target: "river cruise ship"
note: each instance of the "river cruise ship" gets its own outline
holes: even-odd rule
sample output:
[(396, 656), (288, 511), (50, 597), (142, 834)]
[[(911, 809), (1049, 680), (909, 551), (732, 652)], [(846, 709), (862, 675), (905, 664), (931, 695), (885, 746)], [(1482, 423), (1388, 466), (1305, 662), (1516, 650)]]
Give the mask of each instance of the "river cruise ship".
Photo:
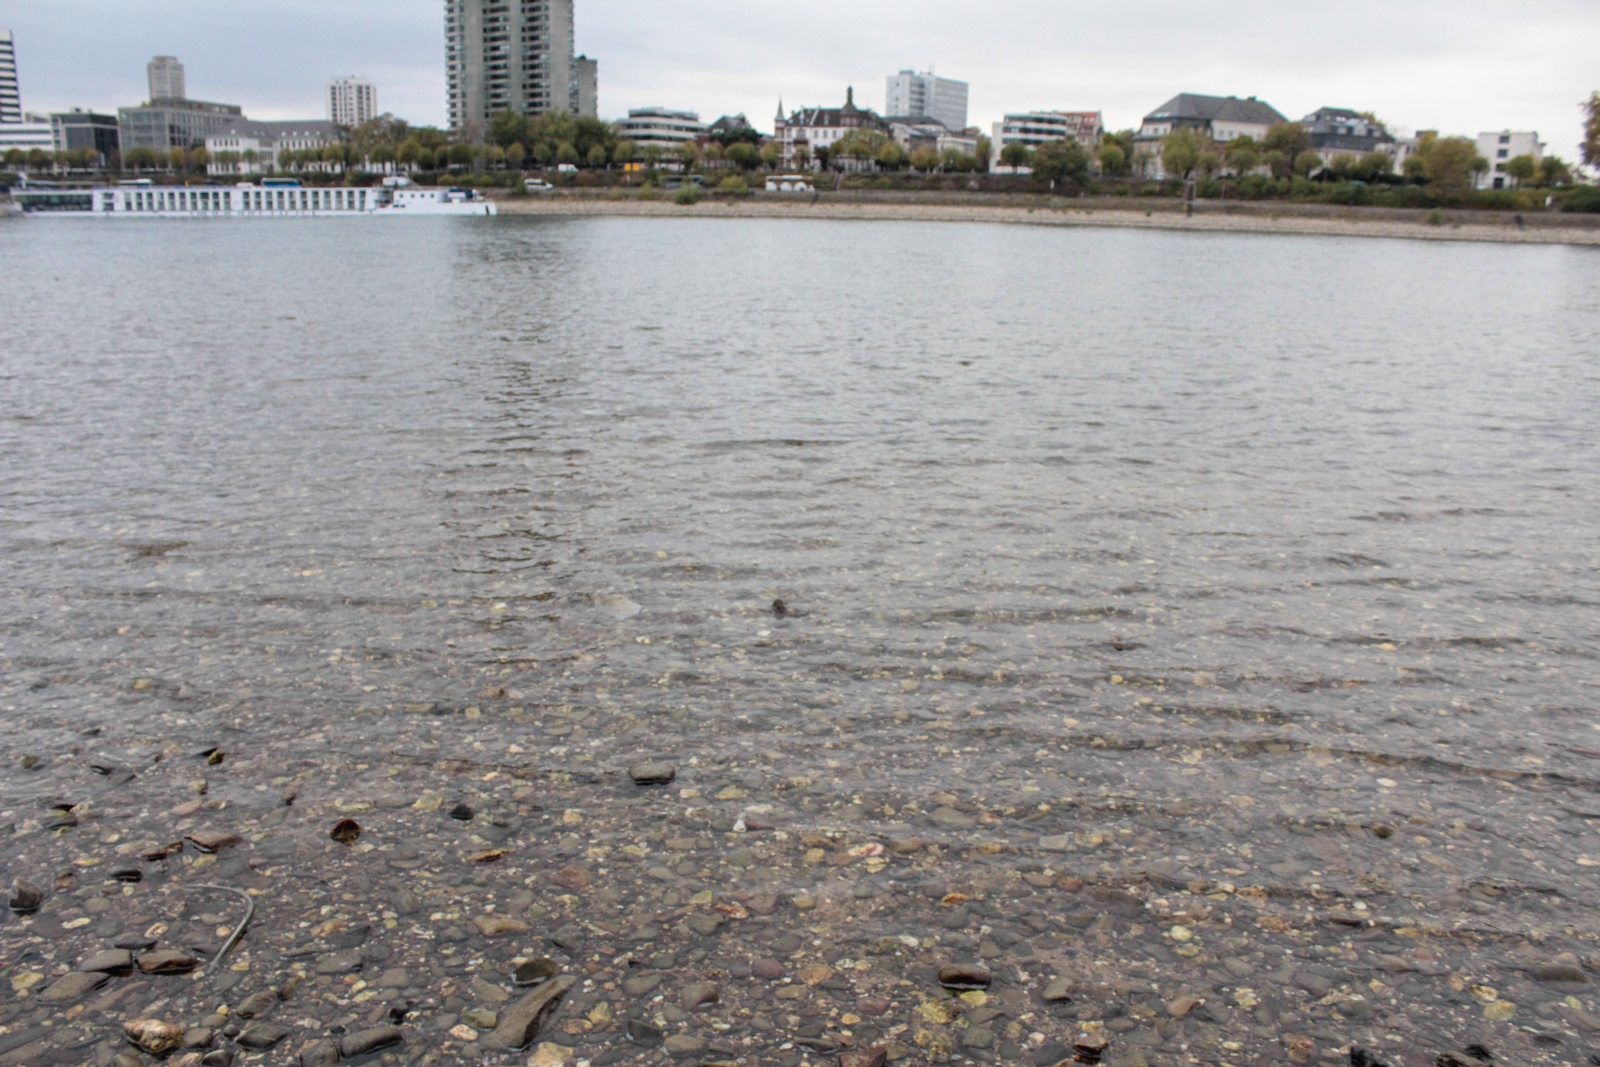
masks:
[(12, 197), (25, 214), (44, 214), (88, 217), (141, 218), (295, 217), (453, 215), (496, 216), (497, 206), (472, 189), (415, 186), (406, 178), (388, 178), (382, 187), (305, 187), (296, 179), (268, 179), (259, 182), (224, 186), (163, 186), (146, 179), (122, 182), (113, 187), (76, 188), (24, 186), (13, 190)]

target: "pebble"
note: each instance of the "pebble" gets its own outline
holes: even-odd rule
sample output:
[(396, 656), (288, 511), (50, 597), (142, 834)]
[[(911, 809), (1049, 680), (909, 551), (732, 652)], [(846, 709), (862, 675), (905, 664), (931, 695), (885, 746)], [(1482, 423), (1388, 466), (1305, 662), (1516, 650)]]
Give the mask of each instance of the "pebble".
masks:
[(253, 1025), (239, 1034), (235, 1040), (240, 1046), (256, 1051), (271, 1049), (288, 1036), (288, 1030), (282, 1027), (263, 1023)]
[(992, 982), (992, 975), (988, 969), (974, 965), (964, 965), (955, 964), (942, 967), (938, 974), (939, 984), (947, 989), (958, 990), (984, 990), (989, 988)]
[(637, 1044), (648, 1047), (657, 1047), (664, 1041), (664, 1032), (659, 1028), (641, 1019), (628, 1019), (626, 1026), (626, 1032), (629, 1040)]
[(258, 992), (244, 999), (234, 1011), (241, 1018), (250, 1019), (262, 1016), (271, 1011), (280, 1002), (276, 991), (267, 990)]
[(201, 963), (198, 959), (179, 950), (169, 949), (150, 952), (138, 957), (138, 967), (144, 974), (161, 975), (169, 975), (184, 974), (194, 970)]
[(78, 970), (86, 972), (99, 972), (114, 974), (131, 972), (134, 964), (132, 954), (129, 950), (120, 948), (97, 952), (84, 960), (78, 965)]
[(299, 1060), (301, 1067), (338, 1067), (341, 1058), (338, 1047), (332, 1042), (325, 1041), (312, 1046), (301, 1053)]
[(498, 1027), (487, 1037), (486, 1043), (492, 1047), (510, 1050), (521, 1050), (536, 1041), (544, 1027), (576, 982), (572, 976), (563, 975), (550, 979), (525, 996), (503, 1014)]
[(450, 818), (458, 821), (467, 822), (472, 821), (475, 817), (475, 812), (470, 806), (464, 803), (458, 803), (448, 814)]
[(1201, 1004), (1201, 1000), (1192, 996), (1184, 995), (1174, 999), (1167, 1004), (1167, 1011), (1170, 1016), (1176, 1019), (1182, 1019), (1186, 1017), (1197, 1007)]
[(191, 841), (204, 852), (214, 853), (231, 846), (241, 844), (243, 840), (238, 834), (232, 832), (212, 829), (207, 829), (194, 832), (186, 836), (186, 840)]
[(755, 977), (771, 981), (782, 978), (786, 972), (786, 968), (782, 962), (774, 958), (767, 957), (755, 959), (751, 966), (752, 972)]
[(40, 994), (40, 1000), (47, 1003), (63, 1003), (80, 999), (99, 988), (109, 981), (109, 974), (79, 971), (70, 973), (64, 976)]
[(882, 1046), (875, 1046), (865, 1049), (851, 1050), (841, 1053), (839, 1060), (839, 1067), (885, 1067), (887, 1060), (887, 1048)]
[(462, 1013), (461, 1017), (464, 1022), (480, 1030), (494, 1030), (498, 1024), (498, 1013), (488, 1009), (472, 1009)]
[(941, 806), (931, 813), (930, 818), (939, 825), (950, 829), (973, 829), (976, 825), (976, 821), (971, 817), (949, 806)]
[(665, 1038), (664, 1047), (668, 1053), (679, 1055), (699, 1053), (705, 1050), (707, 1046), (704, 1040), (696, 1036), (685, 1034), (676, 1034)]
[(1528, 973), (1536, 981), (1549, 984), (1586, 984), (1590, 982), (1589, 976), (1578, 966), (1567, 964), (1547, 964), (1531, 968)]
[(185, 1049), (207, 1049), (215, 1042), (216, 1032), (211, 1028), (203, 1026), (191, 1027), (186, 1030), (182, 1042), (181, 1047)]
[(10, 910), (18, 914), (30, 914), (37, 911), (43, 903), (44, 890), (25, 879), (19, 877), (15, 880), (7, 903)]
[(501, 936), (506, 934), (525, 933), (531, 929), (529, 924), (516, 919), (498, 915), (484, 915), (476, 918), (474, 923), (484, 935), (490, 937)]
[(332, 829), (329, 835), (331, 839), (345, 846), (351, 846), (358, 840), (362, 833), (362, 829), (359, 823), (352, 819), (347, 818), (338, 822)]
[(653, 974), (635, 976), (624, 980), (622, 984), (623, 992), (630, 996), (638, 998), (646, 996), (654, 991), (661, 984), (661, 976)]
[(1064, 977), (1057, 977), (1048, 982), (1040, 995), (1045, 1002), (1066, 1002), (1071, 1000), (1071, 983), (1069, 979)]
[(234, 1054), (231, 1050), (220, 1049), (205, 1053), (200, 1062), (202, 1067), (232, 1067), (234, 1060)]
[(338, 1049), (341, 1055), (347, 1059), (353, 1058), (399, 1045), (405, 1039), (402, 1031), (398, 1027), (388, 1026), (363, 1030), (340, 1039)]
[(514, 985), (521, 987), (527, 987), (537, 985), (556, 975), (559, 971), (559, 967), (554, 961), (542, 958), (524, 963), (518, 966), (513, 977)]
[(183, 1027), (160, 1020), (141, 1018), (125, 1023), (124, 1032), (128, 1039), (148, 1053), (159, 1056), (176, 1049), (181, 1045), (185, 1032)]
[(676, 778), (676, 768), (669, 763), (663, 761), (648, 760), (635, 763), (629, 767), (628, 772), (635, 785), (644, 786), (670, 784)]
[(712, 1006), (720, 1001), (720, 990), (715, 982), (700, 982), (691, 984), (683, 989), (678, 999), (679, 1006), (686, 1011), (693, 1011)]

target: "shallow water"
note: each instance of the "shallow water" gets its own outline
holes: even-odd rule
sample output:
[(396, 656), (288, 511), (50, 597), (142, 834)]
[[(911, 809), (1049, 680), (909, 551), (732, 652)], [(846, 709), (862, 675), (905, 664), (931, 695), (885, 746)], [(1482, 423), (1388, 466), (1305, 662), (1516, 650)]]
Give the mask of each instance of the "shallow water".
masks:
[[(0, 396), (0, 690), (9, 759), (82, 747), (129, 756), (176, 734), (295, 759), (509, 766), (586, 775), (662, 754), (686, 770), (687, 802), (739, 811), (757, 800), (794, 827), (983, 840), (1048, 871), (1157, 886), (1258, 887), (1281, 899), (1346, 902), (1477, 931), (1484, 975), (1594, 948), (1600, 819), (1599, 368), (1600, 257), (1581, 249), (924, 224), (513, 219), (132, 223), (32, 219), (1, 227)], [(62, 759), (0, 779), (8, 809), (81, 781)]]

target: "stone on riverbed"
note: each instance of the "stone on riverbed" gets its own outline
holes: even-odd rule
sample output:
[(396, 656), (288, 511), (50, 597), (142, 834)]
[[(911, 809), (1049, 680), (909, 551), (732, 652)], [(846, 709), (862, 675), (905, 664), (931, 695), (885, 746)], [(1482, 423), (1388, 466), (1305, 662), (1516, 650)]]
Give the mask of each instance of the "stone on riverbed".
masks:
[(940, 969), (938, 976), (939, 984), (947, 989), (967, 991), (988, 989), (992, 983), (992, 974), (985, 968), (974, 965), (948, 965)]
[(536, 1041), (544, 1027), (576, 982), (575, 978), (565, 975), (550, 979), (525, 996), (501, 1015), (499, 1026), (484, 1039), (484, 1044), (492, 1049), (521, 1050)]
[(178, 1048), (181, 1044), (186, 1031), (182, 1026), (155, 1019), (142, 1018), (133, 1020), (125, 1024), (124, 1032), (128, 1039), (148, 1053), (159, 1056)]
[(634, 763), (627, 770), (635, 784), (640, 786), (669, 784), (675, 779), (676, 771), (673, 765), (664, 761), (647, 760)]
[(110, 979), (106, 973), (80, 972), (68, 973), (41, 994), (39, 999), (46, 1003), (64, 1003), (80, 999), (104, 985)]
[(84, 972), (99, 972), (108, 974), (127, 973), (133, 969), (133, 958), (131, 952), (125, 949), (111, 949), (95, 953), (80, 963), (77, 969)]
[(243, 1047), (257, 1051), (270, 1049), (287, 1037), (288, 1029), (270, 1024), (257, 1024), (244, 1031), (236, 1039), (237, 1043)]
[(7, 906), (16, 914), (30, 914), (37, 911), (43, 903), (44, 890), (25, 879), (19, 877), (14, 882)]
[(403, 1042), (403, 1034), (399, 1028), (390, 1026), (368, 1029), (343, 1037), (339, 1042), (338, 1050), (344, 1058), (353, 1058), (395, 1046)]
[(1589, 976), (1579, 966), (1558, 963), (1541, 965), (1530, 968), (1529, 974), (1534, 980), (1548, 984), (1586, 984), (1590, 982)]
[(139, 957), (138, 962), (139, 969), (145, 974), (158, 975), (169, 975), (184, 974), (194, 970), (199, 964), (199, 960), (181, 951), (168, 949), (151, 952)]

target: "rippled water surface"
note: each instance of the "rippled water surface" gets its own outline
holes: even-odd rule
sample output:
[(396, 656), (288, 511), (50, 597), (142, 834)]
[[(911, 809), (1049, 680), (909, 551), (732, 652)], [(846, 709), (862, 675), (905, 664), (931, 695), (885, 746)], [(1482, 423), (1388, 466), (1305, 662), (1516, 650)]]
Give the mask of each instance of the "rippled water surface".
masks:
[[(107, 745), (132, 745), (175, 723), (296, 749), (607, 772), (654, 753), (703, 770), (705, 804), (723, 789), (809, 826), (983, 834), (1060, 871), (1262, 887), (1318, 900), (1387, 893), (1492, 937), (1566, 937), (1547, 954), (1593, 951), (1600, 813), (1600, 453), (1600, 256), (1575, 249), (922, 224), (526, 219), (136, 224), (34, 219), (0, 227), (0, 566), (0, 686), (10, 755), (58, 749), (97, 725)], [(6, 802), (31, 803), (41, 780), (6, 774)]]

